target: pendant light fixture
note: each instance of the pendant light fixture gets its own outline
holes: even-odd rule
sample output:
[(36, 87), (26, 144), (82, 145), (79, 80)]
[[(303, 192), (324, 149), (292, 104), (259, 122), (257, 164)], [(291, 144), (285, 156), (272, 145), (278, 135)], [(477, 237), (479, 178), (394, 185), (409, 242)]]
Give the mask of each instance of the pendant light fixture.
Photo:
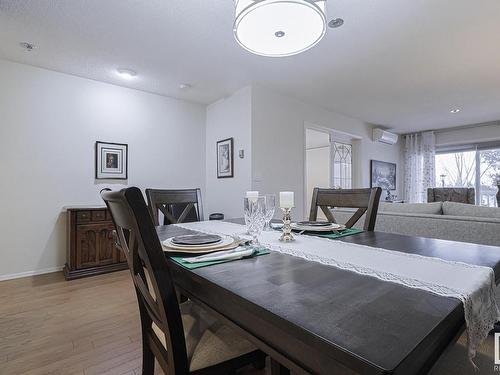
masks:
[(234, 0), (236, 10), (234, 26), (234, 35), (238, 43), (247, 50), (257, 55), (273, 57), (281, 57), (294, 55), (306, 51), (318, 43), (324, 36), (327, 28), (326, 15), (326, 0)]

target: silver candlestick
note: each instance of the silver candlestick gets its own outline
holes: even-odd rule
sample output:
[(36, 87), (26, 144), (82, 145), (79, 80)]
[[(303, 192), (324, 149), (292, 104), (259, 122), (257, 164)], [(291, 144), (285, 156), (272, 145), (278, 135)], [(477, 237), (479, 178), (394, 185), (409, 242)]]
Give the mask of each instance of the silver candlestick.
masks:
[(283, 224), (282, 235), (281, 235), (279, 240), (283, 242), (288, 242), (293, 241), (295, 240), (292, 234), (291, 223), (291, 208), (281, 208), (283, 212)]

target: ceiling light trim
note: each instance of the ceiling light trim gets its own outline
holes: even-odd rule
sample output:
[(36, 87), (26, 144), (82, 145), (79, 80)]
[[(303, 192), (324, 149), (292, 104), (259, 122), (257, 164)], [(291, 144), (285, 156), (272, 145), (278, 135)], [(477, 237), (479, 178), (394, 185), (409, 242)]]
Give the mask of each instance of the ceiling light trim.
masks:
[[(244, 49), (254, 54), (266, 57), (284, 57), (293, 56), (304, 52), (314, 47), (322, 40), (326, 33), (328, 26), (326, 11), (326, 0), (250, 0), (247, 6), (241, 9), (238, 9), (238, 5), (245, 0), (234, 0), (235, 10), (235, 20), (233, 26), (233, 34), (238, 44)], [(315, 11), (320, 18), (322, 23), (322, 28), (321, 32), (315, 40), (304, 47), (287, 53), (266, 53), (250, 47), (245, 44), (240, 38), (238, 34), (238, 28), (245, 17), (264, 6), (277, 4), (284, 4), (303, 5)], [(278, 25), (277, 26), (277, 30), (283, 32)]]

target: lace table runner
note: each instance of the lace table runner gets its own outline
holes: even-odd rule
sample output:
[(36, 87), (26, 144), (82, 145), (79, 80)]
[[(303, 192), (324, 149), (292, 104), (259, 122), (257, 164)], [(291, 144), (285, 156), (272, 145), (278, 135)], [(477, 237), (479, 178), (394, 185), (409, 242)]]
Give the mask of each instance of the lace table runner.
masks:
[[(259, 239), (262, 245), (274, 251), (295, 256), (312, 261), (403, 285), (412, 288), (416, 288), (442, 296), (456, 298), (463, 302), (466, 325), (470, 360), (474, 357), (477, 349), (485, 339), (496, 321), (500, 320), (500, 314), (495, 297), (495, 275), (491, 268), (435, 258), (349, 243), (316, 237), (295, 235), (296, 241), (285, 243), (279, 241), (279, 231), (261, 232)], [(244, 225), (218, 221), (175, 224), (183, 228), (211, 234), (228, 235), (242, 234), (247, 231)]]

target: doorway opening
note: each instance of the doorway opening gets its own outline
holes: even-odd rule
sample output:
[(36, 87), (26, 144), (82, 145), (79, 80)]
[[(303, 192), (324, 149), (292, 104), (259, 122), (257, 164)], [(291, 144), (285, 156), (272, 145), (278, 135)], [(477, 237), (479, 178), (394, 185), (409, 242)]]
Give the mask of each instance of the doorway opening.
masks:
[(331, 184), (331, 139), (330, 132), (318, 129), (306, 128), (305, 135), (305, 143), (306, 147), (305, 154), (305, 178), (306, 182), (305, 211), (305, 215), (307, 218), (309, 214), (313, 190), (316, 187), (329, 188)]
[[(309, 216), (312, 194), (315, 187), (324, 188), (350, 189), (354, 186), (353, 179), (353, 147), (358, 139), (355, 136), (332, 129), (306, 125), (305, 130), (305, 168), (304, 172), (305, 182), (305, 202), (304, 206), (305, 210), (305, 217)], [(323, 217), (322, 212), (318, 212), (319, 217)]]

